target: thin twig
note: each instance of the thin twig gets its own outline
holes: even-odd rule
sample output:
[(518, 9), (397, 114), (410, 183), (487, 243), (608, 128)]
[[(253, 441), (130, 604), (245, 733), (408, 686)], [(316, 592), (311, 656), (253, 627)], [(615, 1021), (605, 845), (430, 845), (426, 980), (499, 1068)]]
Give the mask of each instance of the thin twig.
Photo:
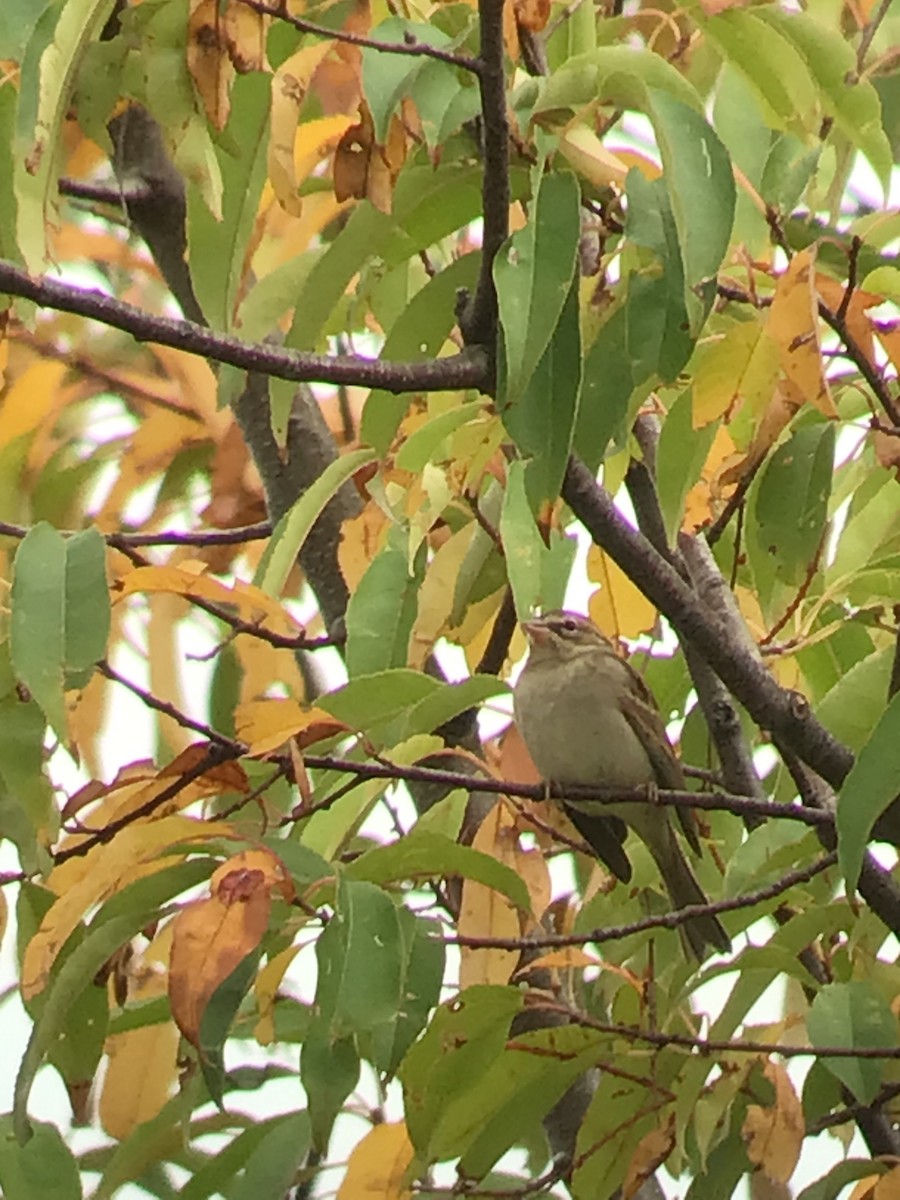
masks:
[(384, 42), (349, 32), (314, 23), (291, 15), (284, 5), (268, 5), (258, 0), (238, 0), (246, 7), (262, 15), (271, 16), (284, 21), (299, 31), (363, 48), (371, 49), (381, 53), (431, 58), (478, 75), (480, 68), (480, 61), (411, 39), (400, 43)]
[(687, 906), (673, 912), (646, 917), (627, 924), (597, 928), (578, 934), (551, 934), (509, 938), (469, 935), (447, 935), (441, 939), (446, 944), (478, 949), (499, 949), (523, 951), (579, 947), (587, 943), (600, 944), (620, 940), (655, 929), (675, 929), (697, 916), (714, 915), (753, 907), (772, 899), (826, 871), (838, 861), (836, 851), (824, 856), (810, 865), (790, 872), (766, 887), (725, 900)]

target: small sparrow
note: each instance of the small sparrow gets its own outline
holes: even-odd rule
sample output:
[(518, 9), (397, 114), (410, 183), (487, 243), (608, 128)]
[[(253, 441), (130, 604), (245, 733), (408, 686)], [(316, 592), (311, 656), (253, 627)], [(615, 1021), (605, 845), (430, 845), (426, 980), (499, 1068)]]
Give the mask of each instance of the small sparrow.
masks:
[[(557, 784), (634, 788), (643, 785), (682, 790), (685, 781), (655, 701), (641, 677), (616, 653), (611, 643), (587, 617), (557, 610), (522, 624), (530, 645), (530, 655), (515, 687), (514, 704), (517, 726), (541, 776)], [(708, 903), (675, 835), (671, 809), (648, 801), (602, 805), (589, 801), (563, 801), (565, 810), (577, 829), (614, 874), (627, 883), (632, 869), (623, 848), (627, 824), (648, 847), (659, 869), (674, 908)], [(707, 945), (724, 953), (730, 949), (730, 938), (715, 915), (694, 916), (681, 927), (688, 949), (700, 960)], [(677, 809), (689, 845), (699, 854), (699, 844), (691, 813)]]

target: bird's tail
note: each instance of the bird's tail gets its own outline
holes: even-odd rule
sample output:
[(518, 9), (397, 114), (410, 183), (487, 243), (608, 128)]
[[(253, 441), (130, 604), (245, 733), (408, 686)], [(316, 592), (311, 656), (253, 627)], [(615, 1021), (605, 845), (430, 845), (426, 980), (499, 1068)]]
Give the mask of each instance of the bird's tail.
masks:
[[(709, 901), (699, 884), (670, 826), (667, 821), (664, 827), (669, 835), (665, 838), (654, 838), (650, 846), (665, 883), (673, 908), (678, 909), (695, 905), (708, 905)], [(698, 960), (702, 960), (706, 946), (726, 954), (731, 948), (730, 938), (715, 914), (708, 913), (700, 915), (692, 916), (679, 927), (687, 948)]]

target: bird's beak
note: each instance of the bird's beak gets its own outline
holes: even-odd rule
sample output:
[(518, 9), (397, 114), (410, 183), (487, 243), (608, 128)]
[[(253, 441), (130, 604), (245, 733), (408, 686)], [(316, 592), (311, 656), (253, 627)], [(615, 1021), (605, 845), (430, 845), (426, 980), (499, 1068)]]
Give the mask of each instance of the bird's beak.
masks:
[(547, 643), (550, 639), (550, 632), (546, 626), (537, 621), (523, 621), (521, 626), (529, 642), (533, 646), (539, 646)]

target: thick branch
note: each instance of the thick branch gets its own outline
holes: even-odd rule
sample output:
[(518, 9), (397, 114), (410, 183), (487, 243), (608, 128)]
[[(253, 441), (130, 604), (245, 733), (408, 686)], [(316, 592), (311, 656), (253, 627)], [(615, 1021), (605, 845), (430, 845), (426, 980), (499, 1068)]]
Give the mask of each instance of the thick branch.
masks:
[(0, 291), (27, 299), (42, 307), (75, 313), (130, 333), (137, 341), (152, 341), (265, 375), (300, 382), (317, 381), (382, 389), (395, 394), (423, 391), (452, 391), (471, 388), (484, 389), (488, 383), (487, 356), (476, 346), (457, 356), (410, 363), (396, 363), (353, 356), (327, 356), (283, 349), (267, 344), (250, 344), (229, 335), (215, 333), (197, 323), (152, 315), (136, 307), (93, 290), (80, 288), (48, 278), (34, 279), (10, 262), (0, 259)]
[(466, 344), (490, 347), (493, 356), (496, 340), (497, 301), (492, 272), (494, 258), (507, 237), (510, 196), (508, 157), (509, 151), (509, 131), (505, 85), (503, 31), (503, 0), (479, 0), (481, 69), (479, 76), (482, 109), (484, 164), (482, 191), (483, 232), (480, 273), (476, 291), (463, 320)]
[(761, 727), (775, 731), (827, 780), (838, 788), (854, 762), (852, 752), (837, 740), (810, 714), (804, 698), (781, 688), (747, 649), (730, 641), (712, 615), (705, 611), (689, 588), (643, 536), (628, 524), (607, 492), (597, 484), (588, 468), (574, 456), (568, 464), (562, 496), (598, 545), (602, 547), (670, 621), (680, 637), (693, 644)]

